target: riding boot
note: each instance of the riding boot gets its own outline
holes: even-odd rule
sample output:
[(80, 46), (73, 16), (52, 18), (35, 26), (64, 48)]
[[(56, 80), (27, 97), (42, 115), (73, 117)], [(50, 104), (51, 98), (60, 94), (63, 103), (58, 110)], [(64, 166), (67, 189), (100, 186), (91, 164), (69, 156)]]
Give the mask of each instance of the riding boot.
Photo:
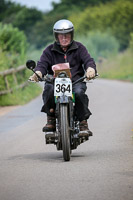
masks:
[(78, 135), (80, 137), (88, 137), (93, 135), (93, 133), (89, 130), (87, 120), (82, 120), (84, 121), (81, 121), (79, 125), (80, 131)]
[(42, 131), (45, 132), (52, 132), (56, 130), (56, 121), (55, 117), (52, 117), (47, 115), (47, 124), (43, 127)]

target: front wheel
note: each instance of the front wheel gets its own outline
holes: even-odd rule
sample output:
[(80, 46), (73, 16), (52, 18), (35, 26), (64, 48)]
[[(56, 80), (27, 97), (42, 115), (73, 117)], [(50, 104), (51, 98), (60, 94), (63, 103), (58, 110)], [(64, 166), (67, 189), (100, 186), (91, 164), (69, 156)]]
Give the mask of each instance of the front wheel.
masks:
[(61, 133), (62, 141), (63, 157), (65, 161), (69, 161), (70, 159), (71, 150), (70, 145), (70, 133), (69, 126), (68, 111), (68, 105), (66, 104), (61, 104), (60, 107), (60, 125)]

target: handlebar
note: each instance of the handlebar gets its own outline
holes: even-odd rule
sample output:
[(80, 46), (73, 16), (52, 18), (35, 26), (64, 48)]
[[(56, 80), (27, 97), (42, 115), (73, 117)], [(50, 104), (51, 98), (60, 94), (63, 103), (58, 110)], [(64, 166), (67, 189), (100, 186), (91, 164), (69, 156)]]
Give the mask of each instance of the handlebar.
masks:
[[(51, 75), (46, 75), (46, 76), (42, 78), (38, 75), (34, 69), (35, 69), (36, 65), (35, 61), (31, 60), (28, 60), (26, 63), (27, 68), (33, 71), (33, 73), (35, 73), (39, 81), (43, 82), (44, 81), (51, 83), (53, 83), (53, 82), (55, 78)], [(72, 83), (72, 85), (74, 85), (79, 82), (84, 81), (82, 80), (87, 79), (89, 80), (97, 78), (99, 75), (97, 74), (96, 73), (95, 77), (88, 79), (87, 76), (85, 75)], [(29, 81), (31, 81), (30, 79)]]
[[(51, 75), (46, 75), (46, 76), (42, 78), (33, 70), (32, 70), (37, 76), (39, 81), (42, 82), (44, 81), (45, 83), (45, 81), (49, 83), (53, 83), (55, 78), (56, 77), (54, 77)], [(92, 78), (88, 79), (86, 75), (73, 82), (72, 85), (74, 85), (79, 82), (81, 82), (85, 79), (92, 80), (93, 78), (93, 80), (97, 78), (99, 76), (97, 73), (96, 76)]]
[(100, 75), (96, 74), (95, 77), (88, 79), (86, 75), (73, 82), (72, 85), (75, 85), (76, 83), (81, 82), (85, 79), (91, 80), (94, 79), (95, 79)]

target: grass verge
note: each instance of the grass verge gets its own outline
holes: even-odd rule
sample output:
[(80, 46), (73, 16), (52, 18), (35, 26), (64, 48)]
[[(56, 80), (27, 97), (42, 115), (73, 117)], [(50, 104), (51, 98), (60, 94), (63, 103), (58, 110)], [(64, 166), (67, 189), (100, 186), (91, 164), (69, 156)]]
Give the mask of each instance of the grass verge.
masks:
[(115, 79), (120, 80), (129, 81), (133, 82), (133, 52), (129, 49), (122, 53), (121, 53), (114, 57), (104, 61), (103, 63), (97, 65), (98, 71), (100, 75), (101, 78)]
[(42, 89), (39, 84), (29, 83), (28, 86), (22, 89), (15, 90), (14, 92), (6, 95), (0, 96), (0, 106), (5, 106), (18, 105), (22, 105), (28, 102), (39, 95), (40, 93), (41, 95)]

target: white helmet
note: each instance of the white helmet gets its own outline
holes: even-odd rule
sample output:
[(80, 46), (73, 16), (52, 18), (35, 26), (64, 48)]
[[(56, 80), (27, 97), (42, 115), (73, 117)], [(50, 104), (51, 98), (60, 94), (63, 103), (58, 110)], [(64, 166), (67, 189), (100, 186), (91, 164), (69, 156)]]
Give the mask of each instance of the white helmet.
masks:
[(58, 21), (54, 24), (53, 31), (55, 38), (56, 41), (59, 45), (58, 37), (58, 33), (64, 34), (67, 33), (71, 33), (71, 42), (72, 44), (74, 33), (74, 27), (71, 21), (64, 19)]

